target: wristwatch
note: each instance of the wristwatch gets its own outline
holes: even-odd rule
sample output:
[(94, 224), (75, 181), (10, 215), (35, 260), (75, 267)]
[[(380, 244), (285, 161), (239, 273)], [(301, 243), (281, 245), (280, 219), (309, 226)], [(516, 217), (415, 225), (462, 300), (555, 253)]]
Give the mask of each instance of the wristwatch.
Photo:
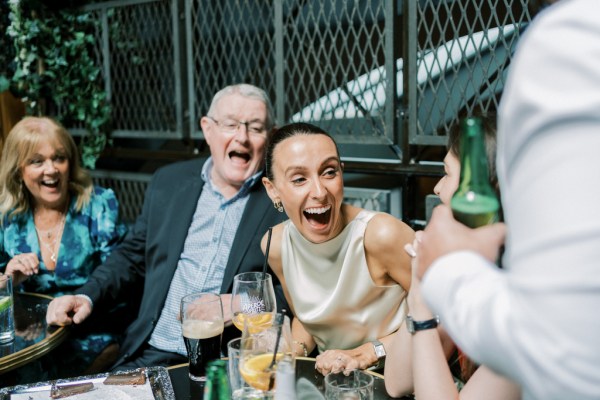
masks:
[(422, 321), (416, 321), (408, 314), (406, 318), (406, 323), (407, 329), (409, 333), (414, 334), (417, 332), (422, 330), (433, 329), (437, 327), (439, 323), (439, 316), (436, 315), (433, 319)]
[(386, 352), (383, 343), (377, 340), (375, 340), (371, 342), (373, 344), (374, 350), (378, 360), (378, 362), (374, 367), (378, 369), (379, 368), (383, 367), (385, 360), (386, 356)]

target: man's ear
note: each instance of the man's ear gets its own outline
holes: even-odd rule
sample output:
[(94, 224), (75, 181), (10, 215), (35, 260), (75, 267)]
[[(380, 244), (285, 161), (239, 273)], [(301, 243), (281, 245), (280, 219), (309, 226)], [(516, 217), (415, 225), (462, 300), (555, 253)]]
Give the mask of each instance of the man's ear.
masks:
[(212, 135), (212, 131), (210, 123), (210, 119), (205, 116), (203, 116), (200, 120), (200, 126), (206, 142), (210, 146), (211, 137)]

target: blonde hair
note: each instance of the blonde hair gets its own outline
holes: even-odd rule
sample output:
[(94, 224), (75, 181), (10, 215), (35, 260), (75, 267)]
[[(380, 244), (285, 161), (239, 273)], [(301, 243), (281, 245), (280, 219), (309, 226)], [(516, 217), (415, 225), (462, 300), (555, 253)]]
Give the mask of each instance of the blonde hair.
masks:
[(11, 218), (21, 216), (33, 207), (31, 196), (24, 184), (22, 178), (22, 170), (26, 163), (36, 151), (41, 143), (47, 142), (56, 147), (62, 146), (69, 163), (69, 179), (68, 186), (69, 194), (76, 199), (75, 207), (78, 212), (89, 202), (93, 187), (91, 178), (87, 171), (80, 166), (77, 147), (72, 137), (60, 123), (49, 117), (30, 117), (24, 118), (15, 125), (9, 133), (4, 144), (0, 165), (0, 217), (2, 222), (5, 216)]

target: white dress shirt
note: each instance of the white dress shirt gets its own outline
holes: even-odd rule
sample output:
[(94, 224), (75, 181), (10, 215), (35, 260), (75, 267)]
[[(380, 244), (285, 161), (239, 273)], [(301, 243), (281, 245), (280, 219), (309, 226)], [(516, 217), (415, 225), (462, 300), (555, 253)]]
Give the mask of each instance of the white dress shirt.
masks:
[(498, 171), (508, 232), (504, 262), (505, 270), (500, 270), (474, 253), (457, 252), (438, 259), (424, 276), (423, 292), (432, 309), (439, 313), (445, 326), (461, 348), (474, 359), (511, 378), (522, 386), (524, 399), (600, 399), (600, 0), (562, 0), (539, 14), (522, 37), (512, 64), (499, 112), (498, 133)]

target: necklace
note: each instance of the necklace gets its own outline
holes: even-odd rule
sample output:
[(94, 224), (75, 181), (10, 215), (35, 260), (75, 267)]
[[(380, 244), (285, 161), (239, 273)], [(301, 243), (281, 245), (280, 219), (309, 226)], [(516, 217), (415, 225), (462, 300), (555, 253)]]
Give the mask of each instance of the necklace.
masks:
[[(50, 259), (56, 264), (58, 253), (60, 248), (59, 237), (60, 239), (64, 228), (66, 217), (66, 213), (62, 218), (60, 222), (51, 229), (46, 231), (41, 231), (35, 226), (38, 236), (39, 240), (44, 247), (49, 251), (51, 255)], [(56, 230), (57, 232), (56, 236), (52, 240), (52, 236)], [(45, 236), (48, 240), (47, 242), (43, 239)]]

